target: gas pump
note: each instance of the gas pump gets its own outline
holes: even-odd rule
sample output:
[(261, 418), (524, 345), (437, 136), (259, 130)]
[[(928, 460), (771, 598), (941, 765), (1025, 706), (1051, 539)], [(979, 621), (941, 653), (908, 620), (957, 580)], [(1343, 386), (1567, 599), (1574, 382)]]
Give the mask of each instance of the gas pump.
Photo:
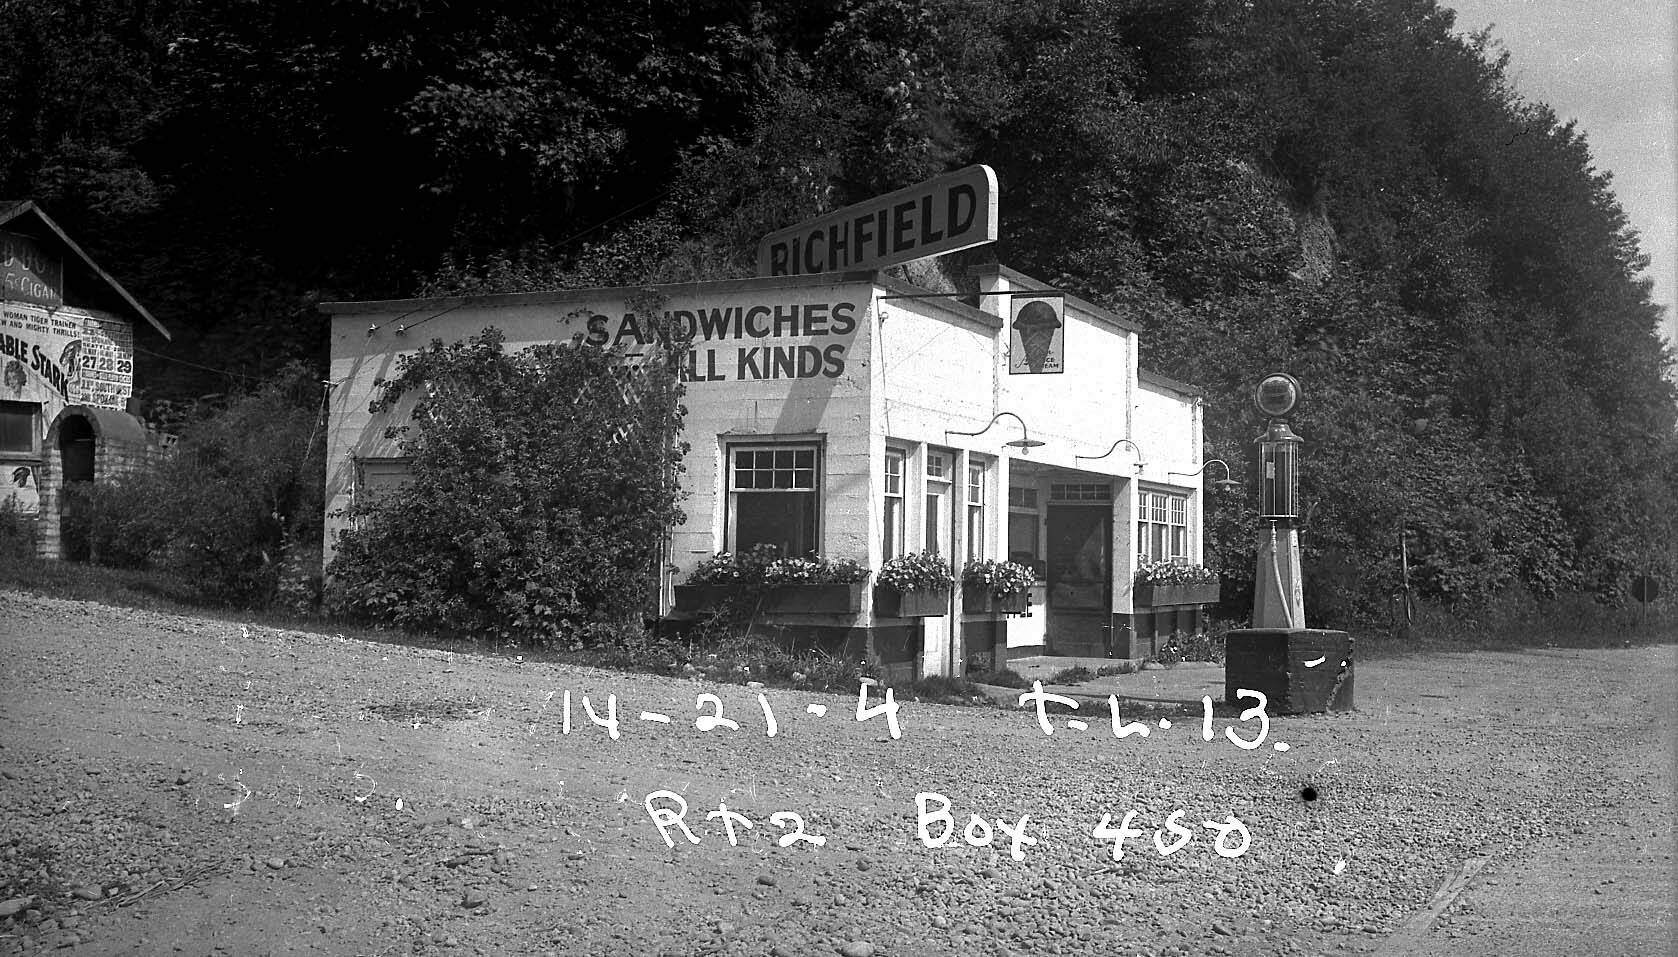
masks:
[(1304, 628), (1303, 581), (1298, 534), (1300, 449), (1304, 441), (1292, 430), (1289, 419), (1298, 407), (1302, 391), (1297, 379), (1285, 373), (1275, 373), (1263, 378), (1254, 392), (1254, 404), (1268, 420), (1266, 431), (1255, 441), (1258, 446), (1260, 519), (1264, 526), (1258, 545), (1255, 575), (1253, 624), (1255, 628)]
[(1287, 373), (1269, 374), (1254, 387), (1254, 405), (1267, 422), (1264, 433), (1256, 439), (1261, 527), (1256, 552), (1252, 627), (1227, 633), (1225, 651), (1225, 701), (1243, 707), (1251, 698), (1242, 691), (1262, 691), (1275, 714), (1347, 710), (1353, 707), (1353, 650), (1350, 635), (1341, 631), (1306, 628), (1299, 534), (1299, 477), (1303, 439), (1292, 429), (1290, 420), (1304, 395), (1299, 381)]

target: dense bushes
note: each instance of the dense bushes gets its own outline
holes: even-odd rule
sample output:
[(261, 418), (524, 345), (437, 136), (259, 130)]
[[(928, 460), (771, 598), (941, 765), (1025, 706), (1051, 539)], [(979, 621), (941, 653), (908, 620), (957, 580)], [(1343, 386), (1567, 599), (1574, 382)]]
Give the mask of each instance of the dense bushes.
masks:
[(351, 512), (355, 528), (340, 539), (329, 574), (328, 607), (336, 613), (432, 633), (519, 643), (595, 643), (639, 626), (662, 536), (679, 520), (681, 389), (674, 360), (681, 347), (632, 367), (619, 352), (580, 344), (535, 346), (507, 356), (500, 332), (490, 329), (468, 341), (446, 345), (439, 341), (403, 360), (397, 377), (382, 384), (376, 412), (412, 405), (412, 426), (392, 429), (412, 463), (412, 481), (402, 491), (359, 503)]
[(314, 589), (309, 580), (320, 565), (322, 494), (324, 482), (320, 384), (302, 367), (294, 367), (249, 394), (233, 398), (223, 407), (187, 421), (171, 454), (147, 470), (115, 480), (67, 487), (63, 542), (66, 555), (113, 567), (160, 569), (191, 585), (204, 602), (266, 606), (283, 590), (294, 596), (306, 596)]

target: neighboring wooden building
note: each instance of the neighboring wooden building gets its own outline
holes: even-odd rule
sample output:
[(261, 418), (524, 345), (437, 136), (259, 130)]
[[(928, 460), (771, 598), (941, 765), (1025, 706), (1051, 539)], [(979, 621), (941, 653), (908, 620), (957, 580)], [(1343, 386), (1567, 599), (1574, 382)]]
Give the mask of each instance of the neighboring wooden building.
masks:
[(51, 558), (63, 557), (59, 533), (65, 483), (92, 482), (120, 475), (159, 451), (165, 440), (128, 411), (134, 390), (135, 331), (168, 339), (168, 331), (31, 201), (0, 201), (0, 506), (37, 516), (38, 554)]

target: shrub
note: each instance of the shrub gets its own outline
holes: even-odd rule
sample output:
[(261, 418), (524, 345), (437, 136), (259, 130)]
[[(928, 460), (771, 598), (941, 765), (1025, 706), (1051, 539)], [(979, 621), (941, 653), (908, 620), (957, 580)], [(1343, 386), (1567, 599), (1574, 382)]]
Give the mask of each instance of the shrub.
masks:
[(1162, 665), (1169, 666), (1184, 662), (1220, 662), (1224, 660), (1225, 642), (1224, 633), (1202, 633), (1191, 635), (1173, 632), (1150, 659)]
[(9, 497), (0, 501), (0, 557), (26, 557), (35, 555), (35, 516), (25, 513), (18, 507), (14, 498)]
[(319, 555), (324, 477), (320, 385), (314, 376), (298, 364), (256, 389), (186, 422), (170, 455), (137, 473), (97, 483), (73, 483), (65, 488), (65, 517), (61, 531), (66, 556), (113, 567), (162, 570), (193, 585), (198, 601), (264, 606), (273, 599), (285, 561)]
[[(351, 512), (357, 526), (343, 535), (328, 575), (327, 604), (336, 613), (391, 623), (410, 630), (531, 644), (599, 644), (638, 625), (650, 597), (647, 573), (664, 533), (680, 519), (678, 477), (685, 448), (678, 440), (683, 413), (676, 360), (686, 350), (677, 343), (633, 366), (622, 352), (583, 344), (538, 345), (507, 356), (500, 331), (488, 329), (467, 341), (446, 345), (439, 340), (401, 360), (397, 377), (382, 383), (372, 408), (382, 412), (415, 395), (410, 425), (390, 430), (412, 462), (412, 481), (403, 488), (359, 504)], [(660, 309), (636, 309), (656, 317)]]
[(1082, 666), (1075, 666), (1056, 672), (1045, 680), (1045, 684), (1064, 685), (1078, 684), (1089, 681), (1096, 677), (1095, 673)]

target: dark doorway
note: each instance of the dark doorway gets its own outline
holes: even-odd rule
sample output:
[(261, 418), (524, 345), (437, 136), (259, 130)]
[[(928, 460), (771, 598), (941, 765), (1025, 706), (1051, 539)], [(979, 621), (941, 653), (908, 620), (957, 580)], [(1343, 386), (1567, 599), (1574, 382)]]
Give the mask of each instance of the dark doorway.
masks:
[(1049, 505), (1047, 517), (1047, 640), (1050, 652), (1058, 655), (1107, 656), (1111, 621), (1112, 514), (1110, 504), (1095, 505)]
[(82, 416), (66, 417), (60, 424), (59, 441), (62, 480), (66, 484), (77, 482), (90, 482), (94, 480), (95, 466), (95, 435), (90, 422)]
[(67, 416), (60, 422), (58, 446), (61, 472), (59, 507), (62, 549), (63, 558), (75, 561), (91, 560), (91, 517), (82, 513), (92, 506), (90, 491), (95, 474), (95, 436), (90, 420), (81, 416)]

